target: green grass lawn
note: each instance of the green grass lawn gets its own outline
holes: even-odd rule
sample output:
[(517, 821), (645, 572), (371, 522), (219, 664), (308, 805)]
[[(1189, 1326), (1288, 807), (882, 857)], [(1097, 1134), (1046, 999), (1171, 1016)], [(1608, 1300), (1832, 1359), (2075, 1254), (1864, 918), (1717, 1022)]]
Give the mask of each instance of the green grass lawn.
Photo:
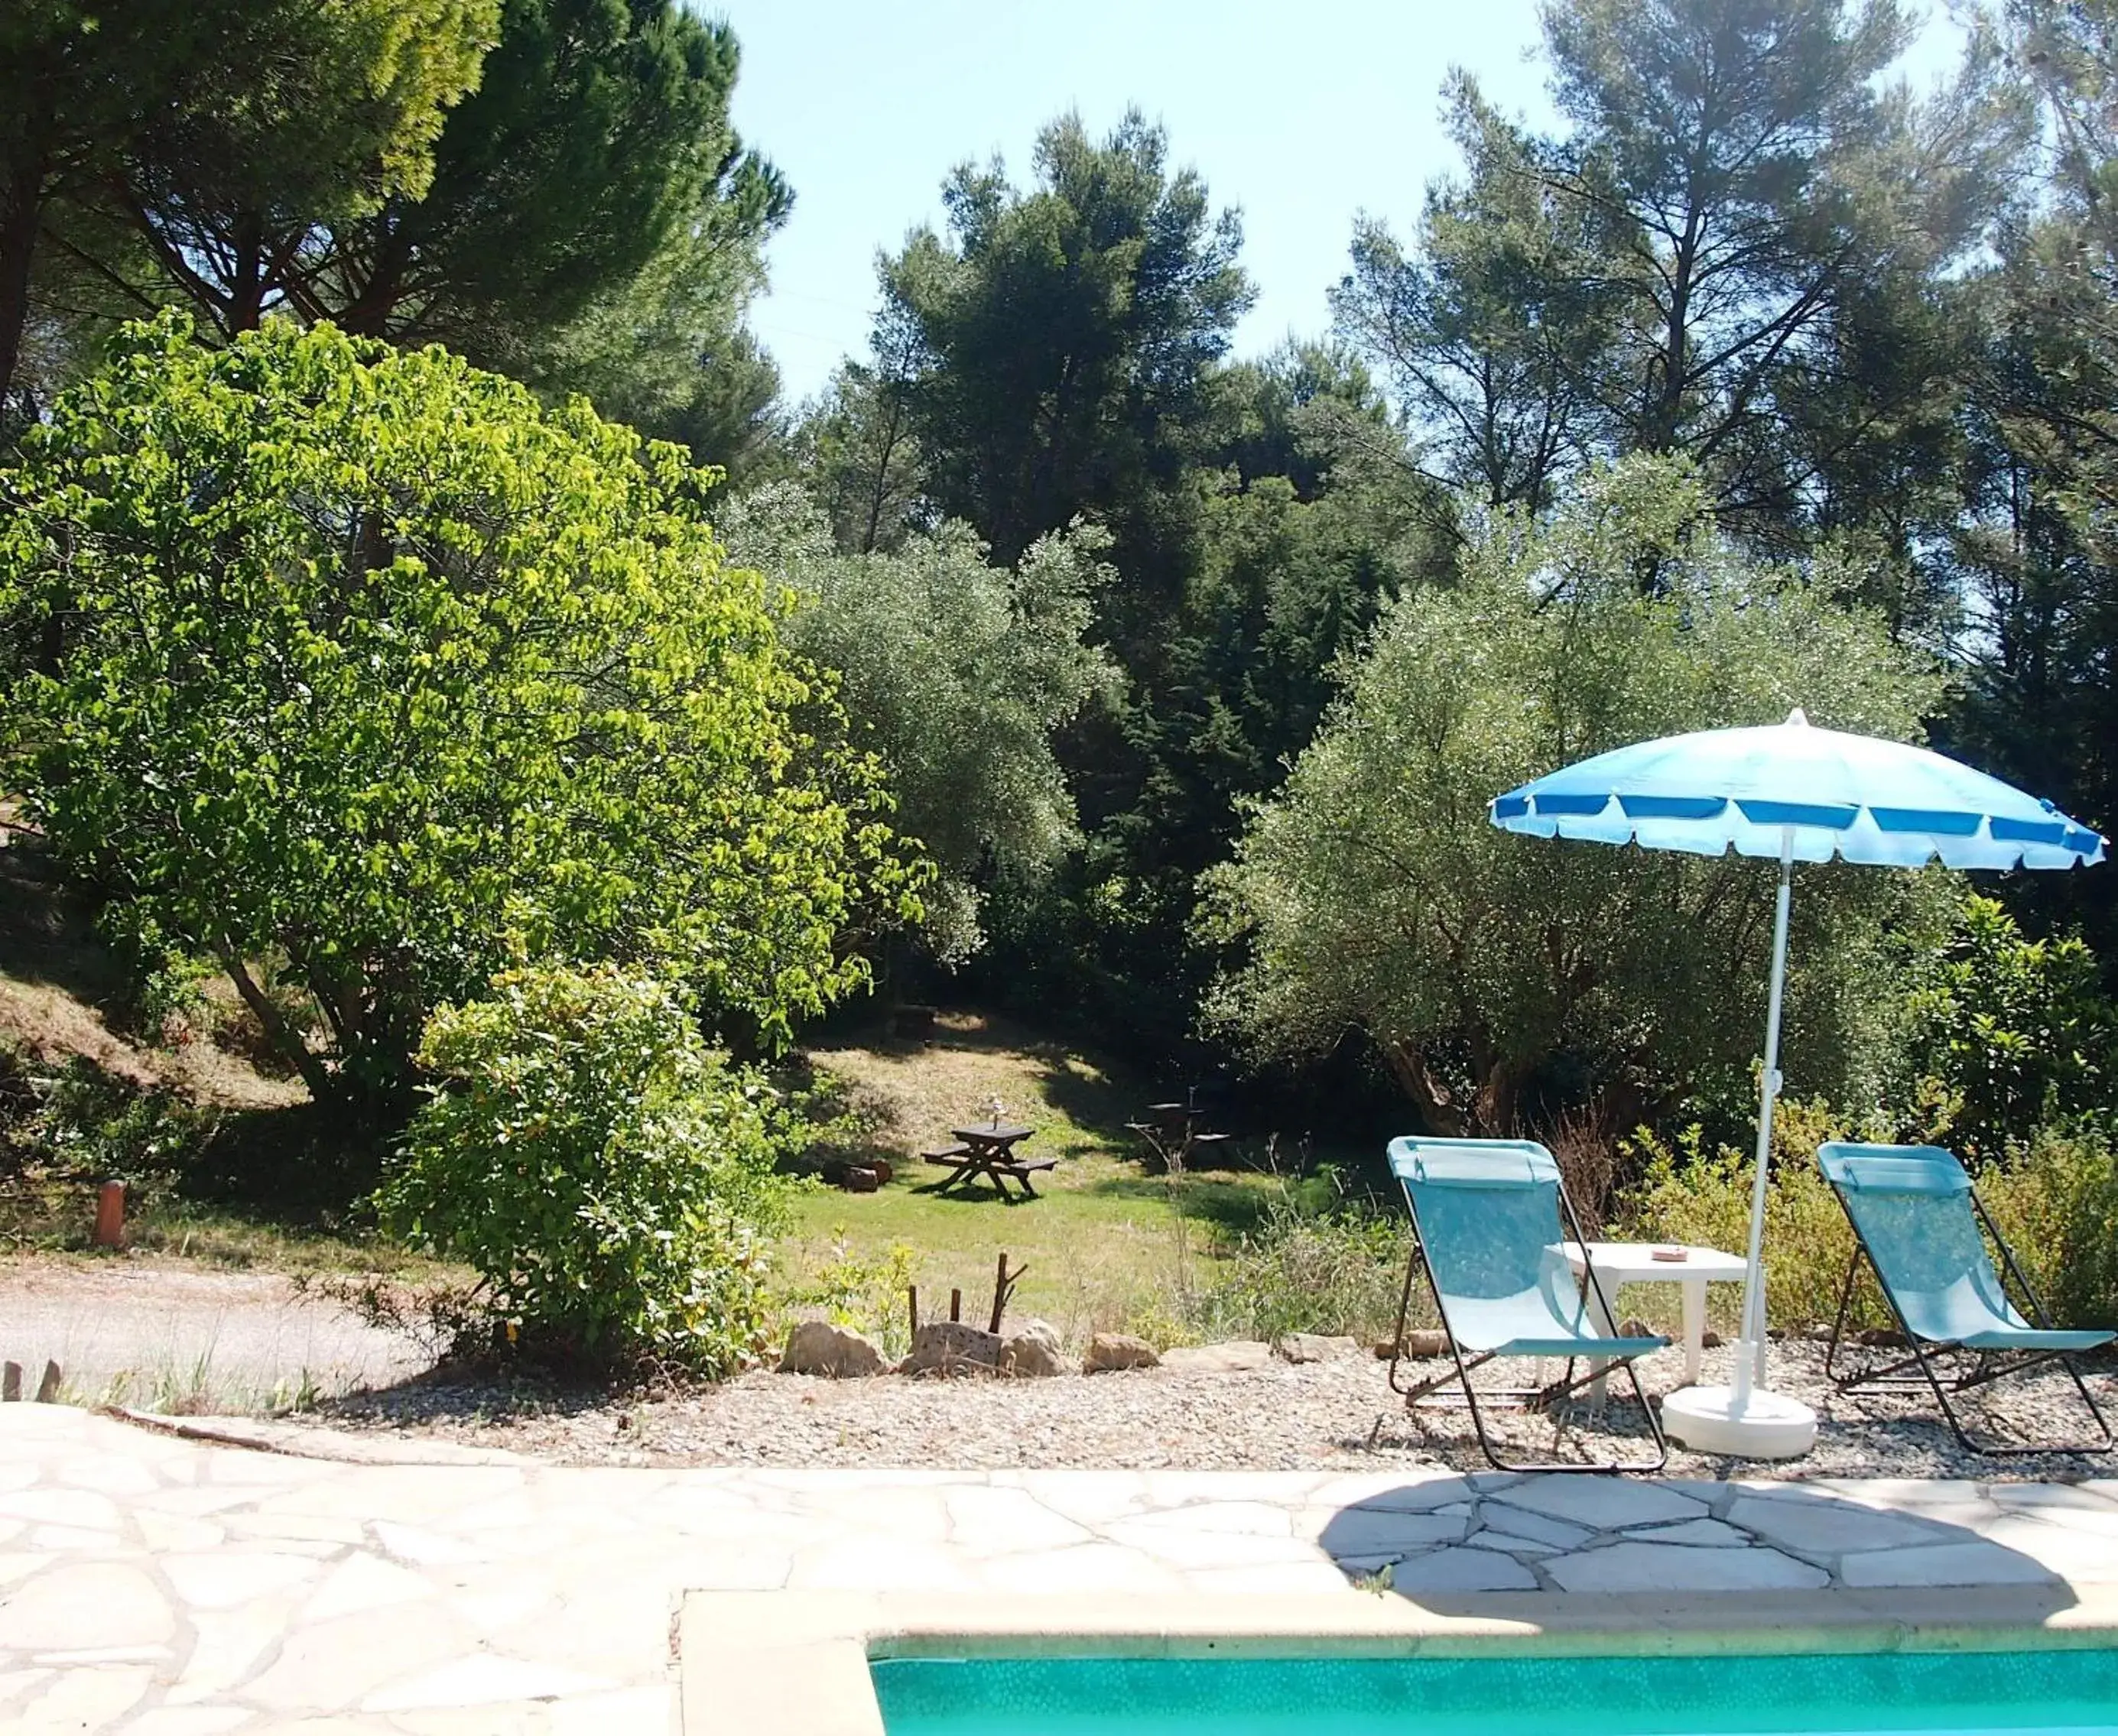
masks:
[[(962, 1289), (964, 1318), (986, 1325), (999, 1254), (1027, 1270), (1008, 1309), (1010, 1320), (1041, 1315), (1072, 1341), (1095, 1330), (1141, 1326), (1167, 1337), (1178, 1332), (1173, 1300), (1182, 1288), (1211, 1280), (1217, 1242), (1252, 1222), (1276, 1184), (1269, 1174), (1241, 1170), (1189, 1175), (1177, 1187), (1142, 1164), (1138, 1139), (1124, 1127), (1149, 1100), (1149, 1085), (996, 1019), (945, 1014), (932, 1045), (881, 1041), (811, 1051), (810, 1062), (840, 1083), (845, 1099), (866, 1125), (865, 1144), (892, 1160), (895, 1179), (872, 1195), (821, 1188), (799, 1202), (796, 1232), (781, 1255), (782, 1286), (793, 1298), (812, 1294), (836, 1267), (853, 1310), (896, 1345), (909, 1332), (902, 1281), (918, 1284), (923, 1318), (946, 1315), (951, 1287)], [(1036, 1179), (1040, 1198), (1003, 1203), (984, 1182), (943, 1197), (924, 1190), (946, 1172), (921, 1162), (918, 1152), (947, 1142), (950, 1127), (987, 1118), (992, 1098), (1001, 1100), (1006, 1120), (1036, 1129), (1019, 1151), (1029, 1158), (1058, 1158), (1057, 1168)]]
[[(1180, 1288), (1210, 1279), (1218, 1232), (1242, 1227), (1256, 1216), (1270, 1179), (1259, 1175), (1186, 1177), (1175, 1199), (1165, 1180), (1144, 1175), (1137, 1161), (1102, 1154), (1070, 1158), (1040, 1184), (1038, 1198), (1002, 1203), (984, 1184), (943, 1197), (923, 1190), (941, 1170), (908, 1171), (876, 1194), (861, 1196), (821, 1188), (799, 1202), (796, 1231), (781, 1257), (785, 1285), (798, 1295), (835, 1263), (876, 1263), (901, 1248), (900, 1274), (918, 1286), (923, 1318), (946, 1314), (952, 1286), (964, 1290), (963, 1318), (987, 1324), (999, 1254), (1025, 1272), (1008, 1310), (1010, 1320), (1041, 1315), (1071, 1340), (1097, 1330), (1144, 1325), (1166, 1337), (1176, 1327), (1174, 1299)], [(859, 1309), (870, 1328), (881, 1327), (893, 1343), (909, 1329), (905, 1301), (893, 1271), (886, 1295), (864, 1295)]]

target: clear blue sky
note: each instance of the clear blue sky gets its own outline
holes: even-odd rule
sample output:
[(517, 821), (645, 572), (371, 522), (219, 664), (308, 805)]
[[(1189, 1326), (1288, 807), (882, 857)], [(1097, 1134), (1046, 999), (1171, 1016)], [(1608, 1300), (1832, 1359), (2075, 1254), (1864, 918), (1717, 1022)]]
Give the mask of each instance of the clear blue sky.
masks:
[[(940, 221), (938, 188), (955, 164), (1001, 154), (1018, 186), (1029, 181), (1030, 144), (1042, 123), (1071, 108), (1100, 136), (1133, 104), (1167, 127), (1173, 160), (1200, 171), (1217, 205), (1239, 207), (1246, 229), (1243, 261), (1260, 293), (1236, 337), (1239, 353), (1267, 351), (1290, 333), (1319, 335), (1328, 325), (1325, 290), (1343, 271), (1355, 214), (1364, 211), (1408, 230), (1429, 178), (1457, 166), (1440, 123), (1440, 88), (1450, 66), (1466, 66), (1506, 109), (1547, 119), (1542, 67), (1527, 57), (1538, 42), (1535, 0), (690, 0), (701, 12), (728, 18), (743, 48), (733, 116), (744, 136), (785, 172), (797, 194), (793, 218), (770, 247), (771, 293), (754, 311), (751, 325), (778, 360), (790, 398), (815, 392), (843, 356), (863, 353), (876, 294), (874, 258), (919, 223)], [(1923, 88), (1952, 63), (1961, 38), (1942, 20), (1933, 23), (1903, 70)]]

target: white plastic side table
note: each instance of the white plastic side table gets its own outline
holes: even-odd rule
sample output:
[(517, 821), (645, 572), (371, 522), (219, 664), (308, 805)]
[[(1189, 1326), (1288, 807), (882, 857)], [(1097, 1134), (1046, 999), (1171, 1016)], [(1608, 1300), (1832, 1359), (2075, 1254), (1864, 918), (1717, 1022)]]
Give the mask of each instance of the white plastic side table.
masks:
[[(1741, 1256), (1705, 1247), (1668, 1244), (1599, 1242), (1588, 1244), (1587, 1262), (1592, 1263), (1604, 1298), (1615, 1308), (1620, 1287), (1630, 1282), (1676, 1283), (1681, 1286), (1686, 1385), (1695, 1385), (1702, 1371), (1707, 1285), (1714, 1281), (1741, 1283), (1745, 1275), (1745, 1261)], [(1584, 1263), (1580, 1244), (1568, 1242), (1548, 1249), (1547, 1253), (1565, 1259), (1577, 1282), (1584, 1278)], [(1607, 1315), (1593, 1292), (1585, 1297), (1590, 1318), (1600, 1330), (1615, 1336), (1616, 1323)], [(1686, 1257), (1681, 1262), (1653, 1258), (1655, 1249), (1679, 1248)], [(1764, 1356), (1762, 1341), (1758, 1348), (1758, 1379), (1763, 1383)]]

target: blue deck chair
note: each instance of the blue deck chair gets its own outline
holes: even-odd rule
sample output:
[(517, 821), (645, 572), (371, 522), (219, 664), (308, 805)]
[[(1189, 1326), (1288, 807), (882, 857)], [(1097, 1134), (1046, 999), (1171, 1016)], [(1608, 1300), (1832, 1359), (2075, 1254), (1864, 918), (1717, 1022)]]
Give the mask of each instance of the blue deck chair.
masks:
[[(2112, 1435), (2071, 1357), (2111, 1342), (2113, 1332), (2055, 1330), (1954, 1153), (1936, 1147), (1878, 1145), (1834, 1142), (1820, 1146), (1818, 1163), (1850, 1219), (1857, 1240), (1827, 1351), (1826, 1372), (1840, 1388), (1931, 1389), (1958, 1440), (1970, 1452), (1995, 1456), (2109, 1451)], [(2057, 1359), (2065, 1367), (2102, 1438), (2095, 1443), (1983, 1447), (1972, 1441), (1950, 1403), (1949, 1394), (1969, 1390)], [(1875, 1272), (1912, 1354), (1881, 1366), (1842, 1374), (1838, 1361), (1854, 1285), (1863, 1258)], [(1985, 1242), (1988, 1235), (2036, 1323), (2016, 1309)], [(1970, 1367), (1945, 1379), (1936, 1355), (1968, 1357)]]
[[(1532, 1142), (1399, 1138), (1389, 1145), (1390, 1167), (1404, 1187), (1417, 1243), (1408, 1267), (1389, 1381), (1415, 1407), (1443, 1387), (1459, 1381), (1482, 1451), (1491, 1463), (1504, 1471), (1655, 1471), (1667, 1461), (1667, 1445), (1658, 1419), (1640, 1385), (1633, 1360), (1667, 1345), (1667, 1337), (1608, 1337), (1595, 1323), (1614, 1318), (1600, 1281), (1588, 1267), (1578, 1286), (1565, 1260), (1547, 1252), (1565, 1240), (1586, 1244), (1555, 1159), (1543, 1146)], [(1567, 1359), (1561, 1380), (1544, 1387), (1487, 1392), (1483, 1398), (1547, 1409), (1605, 1371), (1595, 1364), (1621, 1364), (1649, 1422), (1657, 1452), (1653, 1461), (1630, 1463), (1512, 1463), (1501, 1458), (1487, 1434), (1472, 1371), (1498, 1356)], [(1446, 1332), (1456, 1371), (1408, 1387), (1398, 1378), (1415, 1273), (1423, 1266)], [(1577, 1378), (1575, 1364), (1584, 1359), (1593, 1365)]]

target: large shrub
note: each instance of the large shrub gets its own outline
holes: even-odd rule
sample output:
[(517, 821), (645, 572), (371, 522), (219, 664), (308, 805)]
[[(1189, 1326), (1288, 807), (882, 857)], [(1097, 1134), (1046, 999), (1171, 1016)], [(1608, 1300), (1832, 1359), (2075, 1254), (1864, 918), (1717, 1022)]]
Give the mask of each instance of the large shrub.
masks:
[[(901, 892), (886, 833), (860, 815), (875, 793), (867, 761), (815, 749), (792, 719), (815, 694), (777, 639), (774, 598), (759, 575), (728, 567), (697, 502), (709, 476), (575, 403), (555, 409), (437, 349), (407, 354), (278, 323), (208, 353), (173, 319), (132, 329), (109, 372), (69, 394), (0, 482), (0, 637), (30, 651), (0, 702), (4, 772), (73, 870), (94, 880), (140, 931), (217, 960), (315, 1094), (401, 1104), (425, 1016), (522, 957), (638, 958), (673, 974), (708, 1018), (773, 1034), (844, 990), (864, 969), (836, 944), (865, 896)], [(313, 1003), (312, 1027), (290, 1019), (252, 969), (267, 958)]]
[(782, 1226), (788, 1183), (772, 1173), (776, 1147), (761, 1083), (711, 1052), (666, 986), (613, 969), (540, 967), (502, 973), (482, 1001), (439, 1008), (428, 1023), (419, 1061), (442, 1083), (411, 1123), (400, 1158), (377, 1196), (380, 1218), (388, 1230), (476, 1269), (479, 1313), (513, 1342), (541, 1351), (613, 1362), (645, 1356), (720, 1375), (757, 1350), (765, 1329), (765, 1240)]
[(2079, 935), (2030, 940), (1999, 901), (1974, 895), (1966, 899), (1955, 934), (1921, 963), (1906, 1006), (1910, 1070), (1936, 1078), (1954, 1097), (1951, 1141), (1968, 1155), (1996, 1158), (2041, 1123), (2103, 1106), (2118, 1066), (2118, 1009), (2102, 990), (2098, 959)]
[(1987, 1166), (1977, 1176), (1981, 1194), (2028, 1279), (2059, 1326), (2069, 1328), (2107, 1328), (2118, 1325), (2118, 1143), (2107, 1120), (2083, 1120), (2037, 1128), (2006, 1151), (2003, 1161)]
[[(1550, 523), (1499, 511), (1474, 526), (1458, 584), (1409, 593), (1386, 608), (1369, 649), (1343, 669), (1344, 692), (1279, 794), (1254, 810), (1233, 861), (1215, 875), (1225, 931), (1247, 942), (1251, 964), (1221, 986), (1214, 1011), (1262, 1055), (1293, 1059), (1331, 1052), (1351, 1031), (1366, 1032), (1432, 1132), (1503, 1134), (1574, 1102), (1612, 1130), (1661, 1118), (1687, 1097), (1723, 1106), (1746, 1098), (1764, 1018), (1772, 930), (1773, 869), (1767, 863), (1519, 838), (1489, 824), (1487, 802), (1526, 779), (1629, 741), (1706, 727), (1778, 723), (1797, 704), (1818, 724), (1909, 740), (1940, 690), (1930, 663), (1894, 644), (1880, 620), (1844, 605), (1828, 562), (1806, 574), (1755, 566), (1715, 530), (1698, 483), (1681, 466), (1641, 459), (1594, 476)], [(1804, 869), (1794, 906), (1786, 1070), (1808, 1087), (1840, 1092), (1861, 1046), (1857, 1028), (1889, 985), (1885, 928), (1932, 905), (1945, 884), (1930, 876), (1829, 864)]]
[[(2032, 1286), (2061, 1327), (2092, 1327), (2118, 1324), (2118, 1151), (2105, 1124), (2085, 1119), (2038, 1127), (1973, 1170), (1976, 1188)], [(1789, 1329), (1828, 1323), (1834, 1315), (1855, 1243), (1845, 1215), (1816, 1164), (1815, 1151), (1827, 1139), (1892, 1138), (1890, 1129), (1853, 1129), (1824, 1104), (1785, 1101), (1776, 1115), (1764, 1249), (1769, 1323)], [(1643, 1132), (1633, 1142), (1644, 1172), (1621, 1203), (1616, 1234), (1632, 1240), (1690, 1243), (1739, 1251), (1746, 1246), (1753, 1172), (1750, 1149), (1724, 1145), (1709, 1149), (1695, 1127), (1671, 1143)], [(1893, 1323), (1880, 1290), (1864, 1264), (1852, 1316), (1855, 1326), (1882, 1327)], [(1738, 1310), (1733, 1287), (1714, 1286), (1709, 1298), (1718, 1317), (1732, 1327)], [(1932, 1129), (1898, 1129), (1898, 1137), (1954, 1144), (1954, 1135)]]

